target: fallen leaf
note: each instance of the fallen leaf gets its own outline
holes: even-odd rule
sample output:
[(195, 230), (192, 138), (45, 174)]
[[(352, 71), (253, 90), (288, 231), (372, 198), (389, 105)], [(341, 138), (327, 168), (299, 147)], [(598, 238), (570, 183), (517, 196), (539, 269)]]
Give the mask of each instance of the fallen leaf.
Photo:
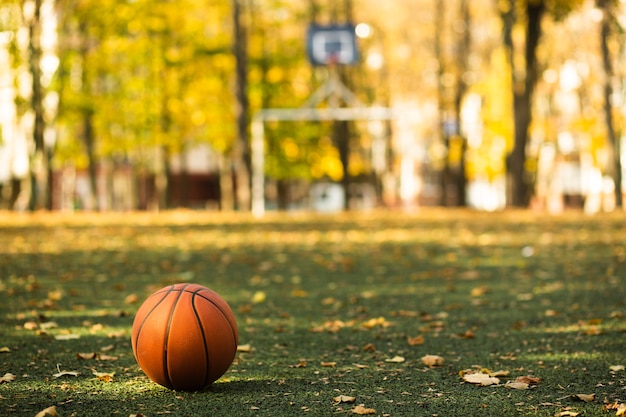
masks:
[(574, 399), (586, 402), (590, 402), (594, 400), (595, 398), (595, 394), (573, 394), (570, 396)]
[(337, 364), (337, 362), (329, 361), (328, 362), (322, 361), (320, 365), (323, 367), (335, 367)]
[(528, 383), (522, 382), (513, 381), (509, 381), (503, 386), (506, 388), (522, 390), (526, 390), (529, 389), (530, 385)]
[(57, 417), (58, 415), (57, 411), (55, 406), (51, 406), (36, 414), (35, 417)]
[(9, 347), (0, 347), (0, 353), (10, 353), (11, 351)]
[(34, 330), (38, 328), (39, 326), (37, 322), (32, 321), (28, 321), (23, 324), (24, 329), (29, 330)]
[(426, 355), (421, 358), (422, 363), (430, 367), (442, 366), (445, 360), (444, 358), (438, 355)]
[(376, 410), (371, 408), (367, 408), (362, 405), (358, 405), (352, 409), (352, 413), (360, 415), (366, 415), (375, 414)]
[(555, 414), (555, 417), (575, 417), (580, 415), (580, 413), (578, 412), (567, 410), (568, 411), (563, 411)]
[(114, 374), (115, 376), (115, 372), (108, 373), (106, 372), (99, 372), (92, 368), (92, 372), (98, 380), (105, 382), (111, 382), (113, 379)]
[(16, 377), (14, 374), (10, 373), (6, 373), (1, 377), (0, 378), (0, 383), (9, 382), (15, 381)]
[(73, 334), (69, 333), (71, 334), (60, 334), (55, 336), (56, 341), (57, 340), (62, 340), (64, 341), (69, 340), (73, 340), (81, 338), (79, 334)]
[(62, 370), (64, 371), (60, 371), (54, 374), (53, 375), (54, 378), (59, 378), (65, 376), (72, 376), (77, 377), (80, 373), (76, 371), (68, 371)]
[(480, 372), (475, 372), (477, 373), (472, 373), (463, 375), (463, 380), (469, 383), (476, 384), (481, 386), (485, 386), (496, 385), (500, 383), (500, 380), (496, 377), (490, 376), (489, 374)]
[(401, 363), (405, 361), (405, 358), (401, 356), (395, 356), (395, 357), (388, 359), (385, 360), (385, 362), (392, 363)]
[[(510, 371), (506, 370), (500, 370), (492, 372), (488, 370), (486, 372), (489, 376), (496, 377), (506, 376), (509, 375)], [(520, 382), (528, 382), (526, 381), (517, 381)], [(483, 369), (481, 372), (485, 373)]]
[(371, 329), (375, 327), (388, 327), (393, 326), (393, 323), (388, 321), (383, 317), (379, 317), (377, 318), (373, 318), (366, 321), (362, 323), (362, 326), (366, 328), (367, 329)]
[(77, 353), (77, 357), (78, 359), (87, 360), (95, 359), (96, 358), (96, 354), (95, 352), (91, 352), (89, 353)]
[(334, 401), (337, 403), (351, 403), (355, 401), (356, 399), (355, 397), (343, 395), (339, 395), (339, 396), (333, 398), (333, 402)]
[(300, 359), (299, 363), (295, 365), (290, 365), (290, 367), (295, 368), (303, 368), (307, 366), (307, 361), (304, 359)]
[(624, 371), (625, 369), (624, 365), (611, 365), (609, 369), (614, 372)]
[[(530, 376), (520, 376), (515, 379), (516, 382), (528, 383), (526, 384), (533, 385), (537, 385), (541, 382), (541, 378)], [(491, 375), (494, 376), (496, 375)]]
[(254, 293), (252, 297), (252, 303), (257, 304), (263, 303), (266, 299), (266, 293), (262, 291), (258, 291)]
[(237, 350), (238, 352), (247, 353), (251, 352), (251, 345), (249, 344), (245, 344), (243, 345), (239, 345), (237, 346)]
[(614, 415), (618, 416), (622, 416), (626, 415), (626, 404), (619, 404), (619, 406), (617, 407), (616, 414)]
[(419, 336), (412, 337), (408, 337), (407, 340), (409, 345), (412, 346), (422, 345), (423, 344), (425, 340), (423, 335), (417, 335)]
[(375, 352), (376, 350), (376, 346), (372, 343), (367, 343), (363, 348), (364, 351), (371, 352)]
[(126, 304), (134, 304), (140, 301), (138, 296), (135, 294), (130, 294), (125, 297), (124, 302)]

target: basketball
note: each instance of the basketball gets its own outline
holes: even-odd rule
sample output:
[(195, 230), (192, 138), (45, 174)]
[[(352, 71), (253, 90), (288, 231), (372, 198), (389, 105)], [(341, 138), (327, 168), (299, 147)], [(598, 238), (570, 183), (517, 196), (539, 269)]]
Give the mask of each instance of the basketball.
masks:
[(226, 301), (214, 291), (197, 284), (181, 283), (162, 288), (147, 298), (138, 310), (132, 325), (132, 347), (135, 358), (139, 366), (151, 380), (163, 386), (174, 390), (189, 391), (201, 390), (222, 376), (227, 370), (235, 357), (238, 341), (238, 331), (233, 313)]

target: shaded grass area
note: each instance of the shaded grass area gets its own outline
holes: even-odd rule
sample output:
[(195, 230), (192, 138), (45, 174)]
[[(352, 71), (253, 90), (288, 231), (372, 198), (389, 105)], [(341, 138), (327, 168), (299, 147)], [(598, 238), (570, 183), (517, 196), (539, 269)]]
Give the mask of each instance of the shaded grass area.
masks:
[[(587, 217), (574, 213), (551, 218), (521, 211), (490, 214), (453, 210), (425, 210), (410, 214), (394, 212), (332, 216), (276, 215), (257, 221), (245, 216), (208, 213), (33, 215), (0, 214), (0, 376), (11, 372), (17, 379), (0, 384), (0, 415), (32, 416), (53, 404), (60, 416), (145, 415), (204, 416), (223, 415), (351, 415), (359, 403), (380, 416), (518, 415), (553, 416), (567, 411), (587, 416), (616, 415), (612, 405), (626, 402), (626, 373), (611, 366), (626, 365), (626, 215)], [(142, 300), (160, 287), (177, 282), (196, 282), (218, 291), (229, 303), (237, 316), (241, 345), (249, 345), (249, 352), (240, 352), (226, 375), (206, 390), (192, 393), (170, 391), (149, 381), (135, 363), (129, 341), (132, 319)], [(496, 385), (481, 387), (464, 382), (459, 374), (468, 369), (510, 372)], [(504, 388), (505, 383), (519, 376), (536, 376), (542, 381), (527, 391)], [(420, 359), (427, 354), (444, 357), (443, 366), (429, 368)], [(595, 394), (592, 402), (575, 401), (572, 394)], [(341, 395), (355, 397), (355, 403), (339, 403), (333, 399)], [(96, 353), (100, 359), (79, 359), (77, 353)], [(75, 371), (80, 375), (53, 376), (61, 371)], [(113, 376), (98, 380), (93, 371)]]

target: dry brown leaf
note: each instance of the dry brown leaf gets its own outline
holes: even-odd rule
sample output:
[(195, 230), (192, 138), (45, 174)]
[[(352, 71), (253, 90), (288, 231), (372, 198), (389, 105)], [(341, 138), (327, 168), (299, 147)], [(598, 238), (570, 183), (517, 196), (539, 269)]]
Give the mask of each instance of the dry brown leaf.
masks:
[(16, 376), (14, 374), (10, 373), (5, 373), (4, 375), (0, 377), (0, 383), (11, 382), (15, 380), (16, 378)]
[(333, 398), (333, 402), (334, 401), (337, 403), (353, 403), (356, 399), (356, 397), (348, 396), (344, 395), (340, 395), (338, 396)]
[(371, 352), (375, 352), (376, 350), (376, 346), (372, 343), (367, 343), (363, 348), (364, 351)]
[(444, 358), (438, 355), (426, 355), (421, 358), (422, 363), (430, 367), (442, 366), (445, 361), (445, 359)]
[(371, 408), (367, 408), (362, 405), (358, 405), (352, 409), (352, 413), (360, 415), (368, 415), (375, 414), (376, 410)]
[(58, 415), (57, 411), (55, 406), (51, 406), (36, 414), (35, 417), (57, 417)]
[[(487, 371), (488, 375), (494, 377), (500, 377), (509, 375), (510, 371), (506, 370), (500, 370), (492, 372), (488, 370)], [(527, 382), (525, 381), (518, 381), (521, 382)], [(483, 372), (484, 374), (484, 371), (480, 371)]]
[(595, 394), (573, 394), (570, 396), (574, 399), (586, 402), (590, 402), (594, 400), (595, 398)]
[(537, 385), (541, 382), (541, 378), (536, 377), (532, 376), (520, 376), (515, 379), (516, 382), (528, 383), (526, 384), (533, 385)]
[(419, 336), (412, 337), (408, 337), (407, 340), (409, 345), (412, 346), (422, 345), (423, 344), (425, 340), (423, 335), (417, 335)]

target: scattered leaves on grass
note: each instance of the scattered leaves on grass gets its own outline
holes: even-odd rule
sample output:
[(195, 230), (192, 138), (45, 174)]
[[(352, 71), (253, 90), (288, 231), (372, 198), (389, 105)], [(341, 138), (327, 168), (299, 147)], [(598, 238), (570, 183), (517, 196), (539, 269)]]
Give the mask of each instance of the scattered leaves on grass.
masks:
[(426, 355), (421, 358), (422, 363), (426, 365), (426, 366), (433, 367), (441, 366), (445, 362), (444, 358), (438, 355), (432, 355), (428, 354), (430, 355)]
[(57, 417), (58, 415), (57, 411), (55, 406), (51, 406), (36, 414), (35, 417)]
[(380, 316), (382, 317), (373, 318), (365, 321), (361, 324), (363, 328), (370, 329), (377, 327), (382, 327), (384, 328), (389, 327), (394, 325), (394, 323), (387, 321), (384, 317)]
[(16, 378), (16, 376), (14, 374), (10, 373), (5, 373), (4, 375), (0, 377), (0, 383), (11, 382), (15, 380)]
[(358, 405), (352, 409), (352, 413), (360, 415), (368, 415), (375, 414), (376, 410), (371, 408), (367, 408), (363, 405)]

